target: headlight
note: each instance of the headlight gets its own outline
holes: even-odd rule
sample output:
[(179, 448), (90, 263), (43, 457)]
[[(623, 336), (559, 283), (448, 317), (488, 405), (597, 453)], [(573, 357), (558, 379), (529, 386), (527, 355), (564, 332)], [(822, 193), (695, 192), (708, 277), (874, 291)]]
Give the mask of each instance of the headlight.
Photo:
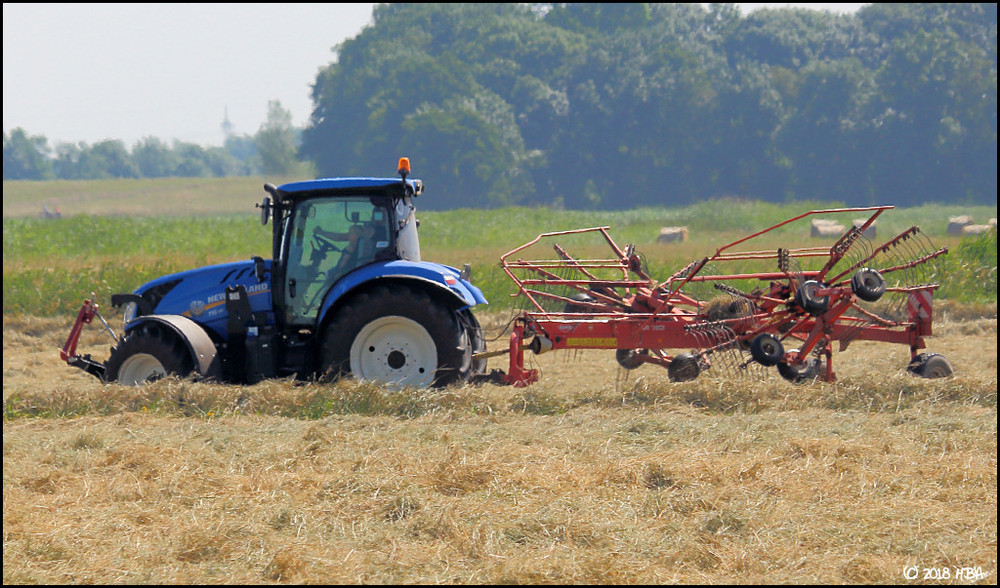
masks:
[(137, 318), (138, 310), (138, 306), (136, 302), (129, 302), (124, 306), (123, 317), (123, 332), (131, 322)]

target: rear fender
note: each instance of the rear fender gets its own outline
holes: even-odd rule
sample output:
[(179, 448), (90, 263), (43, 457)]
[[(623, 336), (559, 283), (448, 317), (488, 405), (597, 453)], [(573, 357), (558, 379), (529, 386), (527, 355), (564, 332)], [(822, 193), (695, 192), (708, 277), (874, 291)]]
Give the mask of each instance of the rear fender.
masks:
[(152, 322), (166, 327), (184, 342), (198, 370), (202, 377), (209, 378), (219, 378), (221, 374), (221, 367), (215, 344), (207, 333), (199, 324), (188, 318), (178, 315), (146, 315), (138, 318), (127, 326), (126, 332), (146, 323)]
[(456, 268), (428, 262), (414, 262), (402, 260), (380, 262), (364, 266), (344, 277), (334, 285), (326, 296), (319, 315), (324, 318), (330, 309), (347, 294), (362, 286), (381, 281), (417, 281), (435, 291), (439, 292), (458, 310), (482, 304), (488, 304), (479, 288), (462, 278)]

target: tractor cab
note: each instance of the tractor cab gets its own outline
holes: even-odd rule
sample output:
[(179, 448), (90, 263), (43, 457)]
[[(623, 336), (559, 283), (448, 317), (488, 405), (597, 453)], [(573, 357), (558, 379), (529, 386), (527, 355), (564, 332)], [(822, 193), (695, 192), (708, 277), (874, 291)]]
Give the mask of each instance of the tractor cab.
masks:
[(325, 298), (335, 284), (352, 271), (375, 262), (396, 260), (421, 261), (413, 198), (423, 192), (420, 180), (405, 180), (409, 170), (409, 161), (403, 158), (399, 164), (403, 180), (395, 178), (346, 178), (322, 179), (265, 187), (269, 194), (261, 205), (263, 224), (273, 217), (273, 270), (272, 285), (280, 321), (289, 326), (309, 327), (315, 325)]

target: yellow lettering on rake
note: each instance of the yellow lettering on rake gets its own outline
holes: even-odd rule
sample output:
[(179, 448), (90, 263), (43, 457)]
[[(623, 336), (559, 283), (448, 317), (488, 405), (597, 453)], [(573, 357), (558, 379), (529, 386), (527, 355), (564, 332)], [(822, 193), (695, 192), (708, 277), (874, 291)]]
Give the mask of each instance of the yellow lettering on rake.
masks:
[(572, 348), (617, 348), (617, 339), (613, 337), (593, 337), (589, 338), (567, 338), (566, 342), (566, 346)]

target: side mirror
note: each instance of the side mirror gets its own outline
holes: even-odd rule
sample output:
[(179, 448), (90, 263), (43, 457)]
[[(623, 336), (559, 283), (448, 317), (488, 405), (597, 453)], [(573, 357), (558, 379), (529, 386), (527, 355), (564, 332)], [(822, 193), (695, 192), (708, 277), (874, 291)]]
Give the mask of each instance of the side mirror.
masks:
[(265, 263), (264, 259), (258, 256), (253, 256), (252, 258), (254, 265), (255, 276), (256, 276), (258, 283), (263, 282), (265, 278)]
[(270, 196), (265, 196), (261, 204), (257, 205), (261, 210), (261, 224), (266, 225), (268, 221), (271, 217), (273, 208)]

